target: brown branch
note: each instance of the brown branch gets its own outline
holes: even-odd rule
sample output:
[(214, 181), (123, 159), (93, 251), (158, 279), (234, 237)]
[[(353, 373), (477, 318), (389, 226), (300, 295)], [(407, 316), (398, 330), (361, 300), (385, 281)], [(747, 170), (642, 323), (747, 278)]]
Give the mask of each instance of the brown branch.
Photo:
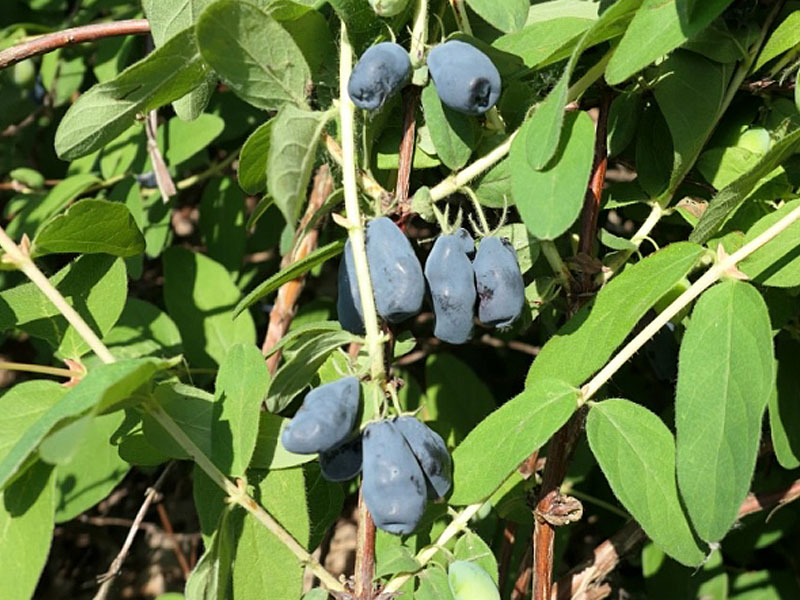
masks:
[(94, 597), (94, 600), (103, 600), (107, 597), (114, 579), (119, 573), (122, 565), (131, 547), (136, 534), (151, 504), (160, 497), (159, 489), (170, 469), (172, 463), (168, 463), (154, 484), (147, 489), (144, 500), (136, 516), (120, 551), (114, 559), (106, 572), (98, 577), (98, 581), (101, 582), (101, 586)]
[(526, 550), (521, 563), (523, 567), (520, 572), (516, 581), (509, 600), (520, 600), (527, 597), (529, 591), (532, 572), (531, 564), (532, 554), (532, 547), (529, 545)]
[(145, 116), (145, 129), (147, 141), (147, 148), (155, 175), (157, 185), (162, 197), (162, 202), (167, 202), (171, 196), (177, 195), (177, 189), (157, 143), (157, 110), (152, 110)]
[(361, 493), (359, 493), (358, 512), (358, 527), (355, 572), (355, 583), (353, 593), (355, 600), (374, 600), (375, 596), (373, 584), (375, 561), (375, 543), (376, 527)]
[(517, 524), (512, 521), (505, 521), (504, 525), (502, 543), (498, 558), (498, 587), (501, 591), (505, 588), (511, 556), (516, 538), (516, 534)]
[[(270, 320), (262, 348), (264, 354), (268, 353), (286, 333), (295, 313), (297, 301), (304, 287), (305, 277), (301, 276), (284, 284), (279, 288), (273, 308), (270, 314)], [(301, 235), (310, 221), (319, 210), (332, 191), (334, 182), (327, 165), (323, 164), (318, 170), (315, 176), (306, 211), (297, 229), (297, 236)], [(291, 251), (282, 259), (281, 268), (286, 268), (291, 264), (304, 258), (317, 247), (318, 237), (318, 231), (313, 227), (300, 239), (296, 238)], [(278, 350), (267, 359), (267, 365), (270, 373), (274, 375), (280, 361), (281, 354)]]
[(3, 69), (28, 58), (53, 51), (68, 46), (123, 35), (139, 35), (149, 33), (150, 29), (149, 22), (145, 19), (132, 19), (114, 22), (93, 24), (68, 29), (50, 34), (47, 34), (11, 47), (0, 52), (0, 69)]
[(542, 484), (534, 512), (534, 528), (532, 544), (533, 550), (533, 600), (549, 600), (552, 583), (553, 547), (557, 514), (563, 498), (559, 490), (565, 476), (570, 456), (582, 429), (585, 412), (580, 411), (571, 417), (568, 421), (553, 437), (549, 443)]
[(404, 221), (410, 215), (411, 209), (408, 201), (411, 169), (412, 170), (416, 136), (416, 111), (421, 89), (417, 86), (408, 86), (403, 93), (404, 116), (403, 127), (403, 135), (399, 149), (399, 161), (395, 194), (396, 210)]
[[(593, 550), (591, 558), (564, 575), (552, 589), (551, 600), (599, 600), (610, 594), (611, 588), (604, 579), (616, 568), (622, 557), (631, 551), (647, 538), (644, 532), (635, 522), (629, 522), (622, 529), (600, 544)], [(776, 508), (800, 498), (800, 480), (796, 480), (785, 488), (769, 493), (749, 494), (741, 506), (738, 513), (739, 518), (761, 511)]]
[(188, 561), (185, 556), (180, 545), (177, 540), (169, 517), (163, 503), (158, 503), (156, 507), (163, 528), (172, 545), (173, 551), (175, 555), (184, 576), (184, 580), (188, 580), (191, 572), (191, 568)]
[[(581, 218), (578, 254), (593, 256), (593, 248), (605, 179), (608, 158), (607, 153), (607, 125), (611, 96), (610, 92), (606, 91), (603, 95), (597, 118), (593, 164), (590, 182), (586, 192)], [(580, 277), (581, 291), (586, 292), (590, 291), (594, 284), (591, 274), (582, 273)]]

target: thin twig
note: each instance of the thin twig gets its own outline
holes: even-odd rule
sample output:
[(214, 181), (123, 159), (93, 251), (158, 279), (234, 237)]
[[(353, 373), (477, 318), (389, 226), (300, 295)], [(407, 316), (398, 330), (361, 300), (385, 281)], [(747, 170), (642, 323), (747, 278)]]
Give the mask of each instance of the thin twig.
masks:
[(163, 528), (172, 545), (172, 548), (184, 576), (184, 580), (188, 580), (191, 572), (191, 568), (177, 540), (167, 513), (163, 504), (159, 502), (156, 507)]
[[(305, 285), (305, 277), (301, 276), (280, 286), (270, 316), (269, 323), (262, 348), (262, 352), (266, 355), (286, 333), (296, 311), (296, 303)], [(301, 234), (332, 191), (334, 182), (327, 165), (323, 164), (319, 168), (315, 176), (306, 212), (297, 229), (297, 235)], [(304, 258), (317, 247), (319, 233), (316, 228), (312, 228), (300, 239), (296, 239), (292, 250), (282, 259), (281, 268), (286, 268), (291, 264)], [(267, 365), (270, 373), (274, 375), (280, 361), (281, 352), (277, 351), (267, 358)]]
[(357, 543), (356, 552), (354, 596), (356, 600), (373, 600), (375, 596), (373, 585), (375, 562), (375, 545), (376, 527), (359, 489)]
[(158, 123), (157, 110), (152, 110), (147, 115), (145, 119), (145, 129), (147, 140), (147, 149), (150, 157), (158, 188), (161, 194), (163, 202), (167, 202), (171, 196), (174, 196), (177, 192), (176, 188), (162, 154), (158, 146), (157, 137), (157, 131)]
[(395, 193), (396, 211), (404, 218), (410, 214), (411, 209), (408, 198), (410, 183), (410, 176), (412, 168), (416, 136), (416, 110), (421, 88), (417, 86), (409, 86), (402, 93), (404, 109), (403, 134), (399, 149), (399, 160)]
[(505, 588), (511, 556), (516, 539), (516, 533), (517, 525), (514, 521), (504, 520), (502, 543), (498, 558), (498, 587), (501, 591)]
[(91, 24), (44, 35), (14, 46), (0, 52), (0, 70), (5, 68), (28, 58), (56, 50), (71, 45), (124, 35), (139, 35), (149, 33), (150, 29), (149, 22), (145, 19), (132, 19), (114, 22)]
[(104, 600), (107, 596), (114, 579), (119, 573), (122, 565), (131, 547), (137, 532), (151, 504), (160, 496), (159, 489), (171, 467), (172, 463), (168, 463), (154, 484), (147, 489), (144, 500), (136, 516), (120, 551), (112, 562), (108, 570), (102, 575), (97, 578), (101, 585), (93, 600)]
[(65, 377), (70, 379), (76, 375), (76, 372), (61, 368), (41, 365), (13, 362), (0, 360), (0, 369), (37, 373), (61, 377)]

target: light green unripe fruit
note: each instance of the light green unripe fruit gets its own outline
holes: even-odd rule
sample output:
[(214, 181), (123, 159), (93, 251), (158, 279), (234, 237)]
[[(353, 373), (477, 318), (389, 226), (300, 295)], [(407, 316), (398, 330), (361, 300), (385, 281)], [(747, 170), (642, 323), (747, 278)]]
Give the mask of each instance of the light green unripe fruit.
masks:
[(761, 127), (753, 127), (741, 133), (736, 143), (737, 146), (748, 150), (756, 154), (761, 155), (767, 152), (771, 145), (771, 139), (768, 131)]
[(16, 86), (25, 89), (29, 89), (35, 84), (36, 76), (36, 67), (32, 59), (27, 59), (15, 64), (11, 68), (12, 78)]
[(455, 600), (501, 600), (498, 590), (490, 575), (476, 563), (467, 561), (456, 561), (449, 566), (448, 579), (451, 591)]
[(383, 17), (391, 17), (399, 14), (406, 9), (409, 3), (409, 0), (369, 0), (369, 4), (377, 15)]

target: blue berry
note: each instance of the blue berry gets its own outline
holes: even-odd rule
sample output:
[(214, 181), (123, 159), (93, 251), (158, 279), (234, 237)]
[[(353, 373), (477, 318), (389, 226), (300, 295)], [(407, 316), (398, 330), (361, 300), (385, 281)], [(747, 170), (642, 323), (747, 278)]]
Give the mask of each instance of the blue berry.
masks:
[(434, 335), (442, 341), (455, 344), (462, 344), (469, 340), (472, 334), (476, 297), (475, 274), (469, 257), (474, 251), (474, 242), (466, 230), (460, 229), (453, 235), (440, 236), (436, 241), (425, 263), (425, 274), (431, 294), (435, 318)]
[(478, 314), (479, 320), (488, 326), (509, 327), (520, 315), (525, 301), (523, 280), (514, 248), (506, 238), (488, 237), (482, 240), (473, 264), (479, 301)]
[(402, 434), (419, 463), (432, 489), (434, 498), (444, 497), (450, 489), (452, 482), (452, 463), (450, 455), (444, 442), (440, 436), (426, 425), (413, 416), (401, 416), (395, 420), (395, 426)]
[(393, 42), (382, 42), (371, 47), (364, 52), (351, 74), (348, 84), (348, 93), (353, 103), (360, 108), (371, 111), (378, 109), (392, 96), (398, 92), (408, 81), (411, 75), (411, 64), (409, 56), (404, 48)]
[(362, 465), (362, 439), (360, 435), (334, 448), (319, 453), (319, 462), (322, 475), (329, 481), (339, 482), (346, 481), (353, 478), (361, 471)]
[(496, 104), (501, 92), (502, 86), (499, 72), (487, 55), (470, 44), (455, 39), (434, 47), (429, 54), (427, 64), (442, 103), (457, 111), (473, 115), (483, 114)]

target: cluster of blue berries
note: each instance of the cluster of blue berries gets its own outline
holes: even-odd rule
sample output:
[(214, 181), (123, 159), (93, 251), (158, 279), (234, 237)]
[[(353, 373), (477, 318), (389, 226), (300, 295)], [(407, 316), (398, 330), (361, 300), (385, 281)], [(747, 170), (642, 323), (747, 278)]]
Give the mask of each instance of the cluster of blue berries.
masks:
[(307, 394), (301, 407), (283, 430), (280, 441), (288, 451), (300, 454), (318, 454), (322, 475), (330, 481), (347, 481), (363, 470), (362, 481), (363, 496), (377, 526), (391, 533), (408, 534), (414, 530), (422, 516), (428, 500), (446, 495), (452, 483), (451, 458), (441, 437), (413, 416), (405, 416), (373, 422), (367, 425), (362, 434), (352, 434), (359, 410), (360, 386), (356, 377), (347, 377), (318, 387)]
[[(428, 68), (441, 101), (447, 106), (459, 112), (480, 116), (496, 104), (501, 92), (501, 80), (499, 72), (486, 54), (466, 42), (452, 40), (434, 47), (429, 54), (427, 61)], [(396, 43), (383, 42), (369, 48), (361, 57), (354, 69), (348, 83), (348, 93), (354, 104), (360, 108), (371, 111), (378, 109), (392, 96), (405, 86), (411, 78), (412, 67), (408, 53)]]
[[(424, 273), (408, 239), (388, 217), (380, 217), (368, 223), (366, 229), (366, 252), (378, 316), (391, 323), (398, 323), (420, 312), (427, 282), (435, 319), (434, 335), (443, 341), (461, 345), (471, 338), (477, 303), (477, 318), (486, 325), (504, 328), (512, 324), (520, 316), (524, 303), (524, 284), (513, 246), (504, 238), (484, 237), (476, 254), (474, 240), (466, 230), (460, 228), (455, 234), (439, 236), (426, 261)], [(348, 240), (339, 270), (337, 307), (339, 320), (343, 328), (359, 335), (365, 331), (352, 251)]]

